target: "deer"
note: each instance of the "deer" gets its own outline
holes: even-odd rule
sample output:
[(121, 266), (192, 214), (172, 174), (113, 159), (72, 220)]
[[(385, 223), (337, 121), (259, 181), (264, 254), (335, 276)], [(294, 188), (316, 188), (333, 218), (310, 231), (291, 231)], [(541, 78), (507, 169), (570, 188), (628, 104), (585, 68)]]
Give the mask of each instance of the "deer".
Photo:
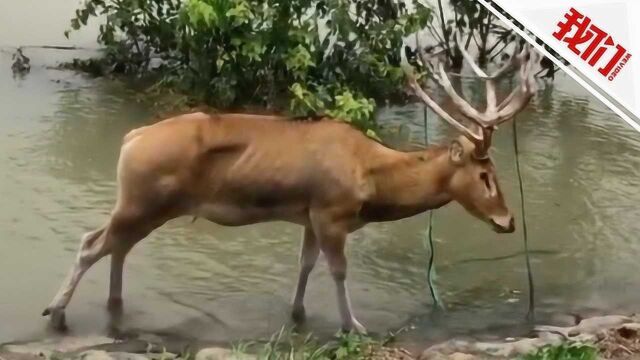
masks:
[[(56, 329), (66, 329), (65, 310), (82, 277), (93, 264), (109, 254), (111, 261), (107, 310), (122, 311), (123, 270), (126, 256), (137, 243), (169, 220), (184, 216), (202, 218), (224, 226), (241, 226), (270, 221), (285, 221), (303, 226), (297, 282), (293, 296), (291, 316), (297, 324), (305, 320), (304, 298), (308, 280), (320, 253), (324, 254), (334, 283), (342, 330), (365, 333), (366, 329), (354, 316), (347, 286), (347, 260), (344, 253), (347, 236), (368, 223), (394, 221), (457, 202), (471, 215), (487, 223), (498, 233), (512, 233), (515, 229), (514, 217), (505, 202), (489, 152), (493, 133), (499, 124), (511, 119), (526, 107), (537, 88), (532, 69), (537, 55), (526, 45), (495, 73), (487, 76), (463, 47), (458, 45), (474, 73), (486, 82), (486, 110), (478, 111), (459, 95), (451, 84), (442, 62), (421, 52), (423, 65), (432, 67), (433, 78), (444, 89), (463, 117), (459, 121), (443, 110), (408, 71), (408, 88), (441, 118), (462, 133), (447, 144), (434, 144), (419, 150), (406, 152), (393, 149), (367, 136), (347, 123), (326, 117), (315, 121), (295, 122), (286, 116), (233, 113), (222, 114), (198, 112), (183, 114), (132, 130), (124, 136), (117, 165), (117, 187), (115, 205), (104, 225), (82, 237), (75, 261), (52, 301), (42, 313)], [(512, 70), (519, 72), (519, 85), (499, 104), (496, 95), (496, 81)]]

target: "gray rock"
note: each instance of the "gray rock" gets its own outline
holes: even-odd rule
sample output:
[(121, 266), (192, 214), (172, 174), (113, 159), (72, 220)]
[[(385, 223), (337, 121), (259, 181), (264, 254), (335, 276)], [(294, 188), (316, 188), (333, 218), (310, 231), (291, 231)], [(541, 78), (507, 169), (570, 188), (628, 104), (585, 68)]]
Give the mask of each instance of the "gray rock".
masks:
[(563, 327), (557, 326), (538, 326), (534, 329), (539, 332), (550, 332), (560, 334), (566, 337), (578, 337), (576, 336), (588, 337), (595, 335), (601, 331), (608, 330), (633, 321), (630, 317), (617, 315), (609, 315), (605, 316), (601, 316), (584, 319), (580, 321), (580, 323), (574, 326)]
[(634, 323), (628, 323), (623, 325), (622, 328), (626, 329), (640, 332), (640, 323), (636, 322), (632, 322)]
[(1, 347), (3, 351), (14, 353), (29, 354), (48, 357), (52, 354), (58, 352), (67, 353), (94, 346), (114, 343), (115, 340), (111, 338), (102, 336), (85, 336), (81, 337), (71, 336), (66, 336), (58, 338), (48, 339), (40, 341), (7, 344)]
[(575, 315), (571, 314), (559, 313), (555, 313), (551, 315), (550, 323), (556, 326), (576, 326), (580, 319)]
[(563, 335), (555, 333), (549, 332), (540, 332), (539, 334), (538, 332), (538, 337), (544, 341), (547, 344), (553, 345), (557, 345), (561, 343), (566, 339)]
[(114, 360), (114, 358), (109, 355), (110, 354), (105, 351), (99, 350), (91, 350), (83, 352), (76, 358), (79, 360)]
[(577, 325), (576, 324), (575, 330), (579, 333), (585, 333), (594, 334), (602, 330), (607, 330), (624, 324), (633, 322), (632, 318), (626, 316), (614, 315), (606, 315), (608, 316), (603, 316), (584, 319)]
[(31, 354), (18, 353), (6, 352), (0, 352), (0, 360), (41, 360), (44, 358), (42, 357), (37, 355)]
[[(605, 331), (613, 329), (626, 329), (636, 332), (640, 332), (640, 322), (636, 321), (636, 317), (631, 317), (615, 315), (599, 316), (583, 319), (577, 324), (569, 326), (537, 326), (535, 329), (539, 335), (534, 338), (509, 338), (505, 341), (482, 342), (473, 340), (469, 341), (453, 339), (430, 347), (423, 352), (419, 358), (421, 360), (444, 360), (448, 359), (463, 360), (497, 357), (502, 358), (512, 358), (532, 352), (545, 345), (557, 345), (567, 340), (571, 340), (586, 343), (595, 343)], [(570, 319), (566, 317), (565, 322), (570, 323)]]
[(212, 347), (201, 349), (196, 355), (195, 360), (254, 360), (257, 358), (255, 356), (247, 354), (239, 354), (232, 351), (228, 349), (217, 347)]
[(473, 355), (465, 353), (457, 352), (448, 356), (448, 359), (451, 360), (470, 360), (477, 359), (477, 357)]
[(418, 359), (421, 360), (447, 360), (448, 356), (436, 351), (431, 351), (427, 349), (420, 355)]
[(177, 356), (179, 355), (169, 352), (164, 351), (166, 352), (158, 353), (151, 353), (145, 354), (146, 358), (152, 360), (173, 360), (179, 357)]
[[(113, 352), (108, 354), (115, 360), (148, 360), (150, 359), (146, 356), (141, 354), (134, 353), (120, 352)], [(176, 355), (170, 354), (174, 356), (165, 358), (167, 360), (174, 359)]]

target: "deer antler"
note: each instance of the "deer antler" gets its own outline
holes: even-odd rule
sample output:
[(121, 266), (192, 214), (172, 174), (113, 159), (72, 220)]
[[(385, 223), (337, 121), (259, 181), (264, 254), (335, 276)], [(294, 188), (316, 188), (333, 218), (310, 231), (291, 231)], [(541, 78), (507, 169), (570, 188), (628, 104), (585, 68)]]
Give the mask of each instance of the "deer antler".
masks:
[[(469, 120), (476, 124), (479, 131), (475, 131), (455, 119), (441, 108), (422, 88), (411, 73), (407, 73), (409, 85), (413, 91), (421, 100), (441, 117), (460, 131), (471, 141), (476, 145), (476, 157), (483, 158), (487, 156), (491, 143), (492, 134), (499, 124), (511, 119), (527, 105), (537, 89), (533, 68), (538, 62), (538, 54), (530, 49), (526, 43), (518, 54), (516, 45), (510, 59), (500, 68), (489, 76), (475, 63), (472, 57), (461, 44), (458, 35), (454, 34), (455, 42), (463, 57), (469, 64), (475, 75), (484, 80), (486, 84), (486, 109), (482, 112), (478, 111), (456, 92), (446, 72), (442, 62), (438, 60), (434, 66), (430, 58), (422, 52), (418, 40), (416, 49), (424, 66), (429, 67), (435, 81), (445, 90), (458, 110)], [(517, 68), (519, 69), (520, 84), (499, 104), (497, 103), (496, 90), (496, 81)]]

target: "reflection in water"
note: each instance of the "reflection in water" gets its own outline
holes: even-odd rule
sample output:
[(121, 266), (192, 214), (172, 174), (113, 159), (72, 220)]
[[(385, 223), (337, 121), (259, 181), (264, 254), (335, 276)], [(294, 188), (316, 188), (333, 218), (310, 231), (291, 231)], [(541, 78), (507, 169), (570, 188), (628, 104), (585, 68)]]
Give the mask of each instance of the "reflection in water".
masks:
[[(122, 137), (128, 130), (148, 122), (151, 111), (133, 101), (133, 94), (118, 83), (87, 79), (70, 73), (35, 68), (28, 77), (13, 80), (9, 71), (0, 73), (0, 193), (4, 206), (0, 208), (0, 319), (13, 327), (0, 327), (0, 341), (42, 336), (45, 321), (38, 316), (71, 264), (81, 234), (100, 226), (115, 201), (115, 166)], [(638, 301), (639, 278), (627, 276), (639, 272), (640, 247), (634, 236), (640, 229), (633, 212), (639, 200), (640, 142), (633, 131), (563, 76), (540, 91), (532, 106), (517, 118), (533, 267), (540, 322), (557, 312), (628, 309)], [(266, 336), (288, 321), (289, 299), (297, 272), (296, 253), (302, 229), (291, 224), (273, 223), (231, 229), (201, 221), (191, 224), (189, 219), (178, 219), (164, 226), (135, 248), (126, 266), (124, 327), (200, 339), (222, 341)], [(418, 326), (407, 338), (438, 339), (457, 332), (496, 331), (507, 326), (526, 326), (526, 274), (523, 258), (521, 222), (515, 234), (498, 235), (454, 204), (436, 212), (434, 223), (436, 275), (435, 282), (447, 311), (434, 314), (426, 282), (427, 251), (424, 246), (427, 214), (396, 222), (370, 225), (352, 235), (349, 246), (351, 299), (361, 320), (373, 330), (380, 332), (412, 322)], [(103, 309), (107, 294), (108, 262), (103, 261), (87, 275), (69, 309), (68, 320), (75, 332), (103, 332), (107, 322)], [(338, 323), (333, 286), (324, 265), (313, 272), (308, 295), (309, 329), (331, 335)], [(379, 120), (390, 130), (390, 143), (424, 142), (423, 109), (421, 105), (382, 109)], [(515, 213), (520, 206), (510, 125), (496, 132), (494, 155), (505, 195)], [(430, 142), (442, 142), (457, 134), (429, 113), (428, 130)], [(464, 83), (465, 93), (478, 101), (483, 98), (477, 82)], [(48, 55), (30, 54), (35, 63)], [(9, 69), (2, 53), (0, 69)]]

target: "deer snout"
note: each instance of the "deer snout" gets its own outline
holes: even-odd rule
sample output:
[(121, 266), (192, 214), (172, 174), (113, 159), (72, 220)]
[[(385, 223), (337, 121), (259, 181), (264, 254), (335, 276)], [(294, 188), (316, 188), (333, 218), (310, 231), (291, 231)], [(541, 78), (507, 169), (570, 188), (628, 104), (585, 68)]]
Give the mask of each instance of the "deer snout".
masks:
[(492, 225), (494, 230), (498, 233), (513, 233), (515, 230), (515, 222), (514, 217), (510, 214), (500, 216), (494, 216), (490, 218), (490, 222)]

